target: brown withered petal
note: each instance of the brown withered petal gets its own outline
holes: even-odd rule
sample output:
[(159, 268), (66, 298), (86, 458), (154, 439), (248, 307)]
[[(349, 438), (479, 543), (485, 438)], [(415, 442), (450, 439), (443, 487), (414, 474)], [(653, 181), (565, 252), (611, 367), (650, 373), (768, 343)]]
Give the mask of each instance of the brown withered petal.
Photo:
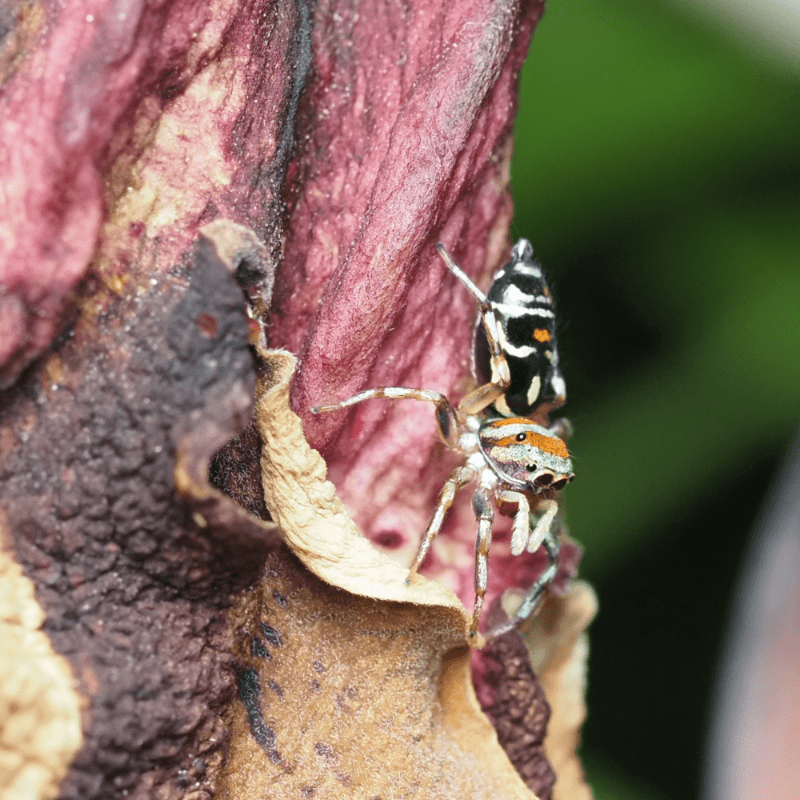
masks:
[[(544, 739), (551, 711), (543, 689), (532, 667), (527, 647), (518, 631), (513, 630), (491, 640), (484, 649), (473, 654), (473, 678), (478, 688), (478, 696), (482, 706), (496, 728), (499, 741), (528, 787), (542, 800), (550, 800), (555, 774), (543, 751)], [(487, 623), (495, 627), (509, 618), (498, 601), (487, 612)]]

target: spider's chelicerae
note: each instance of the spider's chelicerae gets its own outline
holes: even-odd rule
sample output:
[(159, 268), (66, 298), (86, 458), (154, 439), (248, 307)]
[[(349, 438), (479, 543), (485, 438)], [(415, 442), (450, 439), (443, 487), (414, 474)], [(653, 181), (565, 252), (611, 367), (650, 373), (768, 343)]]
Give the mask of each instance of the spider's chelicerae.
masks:
[(410, 399), (434, 403), (439, 433), (446, 445), (463, 455), (465, 460), (446, 481), (410, 572), (418, 571), (453, 502), (457, 490), (472, 482), (478, 483), (472, 502), (477, 521), (475, 585), (476, 598), (469, 636), (477, 634), (487, 586), (489, 549), (494, 518), (493, 501), (504, 508), (514, 508), (510, 547), (512, 555), (535, 551), (544, 545), (551, 564), (530, 589), (511, 620), (486, 634), (499, 635), (530, 615), (555, 573), (559, 550), (559, 535), (555, 525), (558, 493), (574, 476), (565, 440), (569, 424), (561, 420), (546, 428), (519, 414), (532, 414), (539, 408), (553, 409), (564, 403), (565, 391), (555, 347), (555, 320), (552, 299), (530, 243), (523, 239), (513, 247), (511, 262), (496, 273), (488, 297), (482, 293), (439, 244), (437, 249), (448, 267), (477, 300), (480, 313), (474, 345), (473, 373), (480, 385), (453, 407), (444, 394), (424, 389), (385, 387), (370, 389), (335, 404), (311, 408), (313, 414), (344, 408), (371, 398)]

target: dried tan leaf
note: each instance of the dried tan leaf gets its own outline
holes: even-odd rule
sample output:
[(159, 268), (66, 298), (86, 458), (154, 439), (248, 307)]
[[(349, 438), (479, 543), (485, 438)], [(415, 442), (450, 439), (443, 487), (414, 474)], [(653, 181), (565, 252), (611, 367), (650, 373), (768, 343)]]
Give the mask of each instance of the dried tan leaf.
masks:
[(462, 625), (450, 608), (378, 601), (345, 592), (314, 577), (286, 549), (269, 557), (262, 582), (236, 609), (233, 619), (239, 669), (239, 702), (231, 710), (232, 739), (217, 787), (218, 800), (261, 798), (362, 798), (415, 796), (421, 798), (533, 798), (500, 747), (491, 724), (480, 711), (471, 684), (468, 649), (463, 643)]

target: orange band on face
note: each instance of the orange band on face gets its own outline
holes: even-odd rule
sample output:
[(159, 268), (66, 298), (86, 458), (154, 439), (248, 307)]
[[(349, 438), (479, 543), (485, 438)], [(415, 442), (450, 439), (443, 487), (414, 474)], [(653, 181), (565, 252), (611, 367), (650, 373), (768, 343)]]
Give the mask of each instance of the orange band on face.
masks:
[(504, 447), (519, 444), (524, 444), (531, 445), (546, 453), (554, 455), (565, 459), (569, 459), (569, 453), (565, 444), (562, 440), (556, 437), (545, 436), (532, 431), (526, 432), (524, 442), (517, 441), (516, 436), (504, 437), (497, 442), (497, 447)]

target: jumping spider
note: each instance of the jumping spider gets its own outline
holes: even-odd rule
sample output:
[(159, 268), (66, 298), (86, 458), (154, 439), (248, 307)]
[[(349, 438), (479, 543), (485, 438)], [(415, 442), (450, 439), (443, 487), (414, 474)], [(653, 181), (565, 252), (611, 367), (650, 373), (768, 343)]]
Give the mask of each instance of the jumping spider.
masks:
[[(338, 403), (311, 408), (315, 414), (344, 408), (372, 398), (411, 399), (434, 403), (439, 434), (446, 445), (464, 456), (465, 462), (453, 471), (441, 490), (434, 513), (409, 572), (413, 575), (420, 567), (453, 502), (457, 490), (474, 481), (478, 484), (472, 502), (477, 524), (475, 583), (476, 598), (469, 635), (476, 636), (482, 612), (488, 577), (488, 556), (494, 518), (493, 504), (515, 507), (510, 546), (512, 555), (535, 551), (544, 545), (551, 564), (530, 589), (512, 619), (487, 633), (487, 637), (501, 634), (529, 616), (555, 573), (559, 550), (559, 536), (554, 524), (558, 509), (557, 494), (574, 476), (565, 440), (569, 424), (561, 420), (546, 428), (524, 417), (512, 415), (514, 406), (532, 414), (542, 404), (552, 409), (563, 403), (565, 385), (558, 369), (554, 343), (554, 316), (550, 294), (529, 243), (523, 239), (512, 250), (512, 262), (498, 272), (487, 298), (454, 262), (441, 243), (437, 247), (446, 265), (479, 303), (481, 336), (488, 350), (488, 370), (480, 367), (480, 341), (477, 336), (473, 370), (478, 380), (488, 371), (483, 383), (454, 406), (440, 393), (425, 389), (386, 387), (368, 389)], [(515, 322), (521, 321), (530, 338), (526, 341), (513, 340)], [(510, 409), (506, 396), (510, 387), (518, 387)], [(532, 526), (531, 513), (542, 515)]]

